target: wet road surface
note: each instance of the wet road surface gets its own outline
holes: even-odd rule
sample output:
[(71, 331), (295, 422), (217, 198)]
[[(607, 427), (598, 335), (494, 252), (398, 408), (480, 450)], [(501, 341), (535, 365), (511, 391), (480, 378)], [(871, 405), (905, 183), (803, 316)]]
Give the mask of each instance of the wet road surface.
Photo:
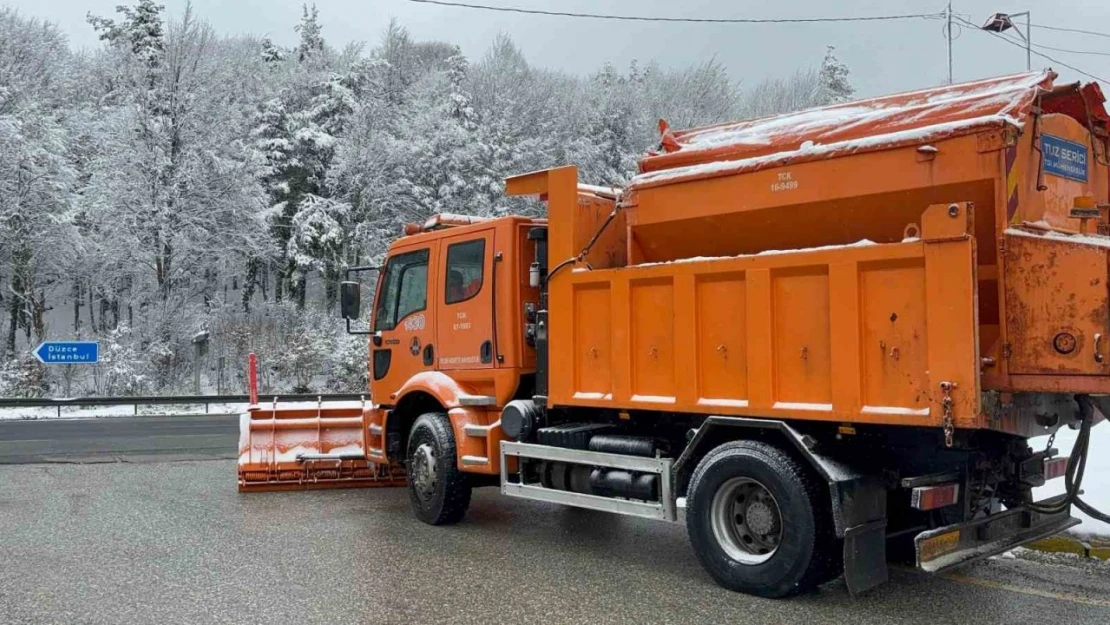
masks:
[(233, 460), (194, 461), (180, 458), (231, 456), (235, 442), (235, 418), (190, 416), (37, 423), (27, 430), (0, 423), (0, 462), (32, 462), (0, 465), (0, 623), (725, 623), (961, 624), (978, 623), (1110, 623), (1110, 565), (1029, 554), (1016, 558), (996, 558), (938, 578), (902, 568), (891, 571), (891, 582), (862, 597), (851, 598), (840, 580), (802, 597), (773, 601), (733, 593), (717, 587), (696, 563), (682, 526), (504, 498), (493, 489), (477, 489), (468, 517), (458, 526), (443, 528), (424, 526), (412, 517), (404, 488), (238, 494)]

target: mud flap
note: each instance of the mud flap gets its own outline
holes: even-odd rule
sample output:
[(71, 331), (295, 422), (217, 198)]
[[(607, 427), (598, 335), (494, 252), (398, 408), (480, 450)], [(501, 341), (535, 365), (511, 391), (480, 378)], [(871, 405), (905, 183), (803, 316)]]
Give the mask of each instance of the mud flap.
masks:
[(1078, 519), (1070, 517), (1070, 507), (1064, 511), (1056, 514), (1042, 514), (1023, 508), (1017, 508), (970, 521), (923, 532), (914, 538), (918, 569), (931, 573), (941, 572), (956, 566), (999, 554), (1026, 543), (1053, 535), (1081, 523)]
[(844, 579), (851, 595), (858, 595), (887, 581), (889, 577), (886, 554), (886, 508), (887, 490), (879, 481), (868, 477), (860, 476), (830, 483), (833, 507), (833, 514), (837, 534), (843, 538)]

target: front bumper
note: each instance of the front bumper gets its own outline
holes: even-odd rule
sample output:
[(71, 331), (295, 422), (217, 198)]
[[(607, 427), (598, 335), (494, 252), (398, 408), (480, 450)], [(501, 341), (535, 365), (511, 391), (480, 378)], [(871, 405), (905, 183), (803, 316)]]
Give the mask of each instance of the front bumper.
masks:
[[(1078, 519), (1070, 517), (1070, 507), (1057, 514), (1043, 514), (1021, 507), (962, 523), (927, 531), (915, 536), (917, 568), (932, 573), (944, 571), (959, 565), (1002, 553), (1021, 545), (1056, 534), (1080, 523)], [(1056, 502), (1061, 498), (1054, 498), (1041, 503), (1048, 504)]]

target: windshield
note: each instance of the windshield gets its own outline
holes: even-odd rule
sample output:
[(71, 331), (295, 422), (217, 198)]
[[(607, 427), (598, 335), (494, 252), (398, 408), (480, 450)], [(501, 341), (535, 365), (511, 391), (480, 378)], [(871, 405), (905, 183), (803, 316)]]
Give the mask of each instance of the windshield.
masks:
[(411, 314), (426, 309), (429, 251), (425, 249), (401, 254), (391, 257), (382, 276), (381, 289), (376, 305), (374, 331), (385, 331), (394, 329), (399, 321)]

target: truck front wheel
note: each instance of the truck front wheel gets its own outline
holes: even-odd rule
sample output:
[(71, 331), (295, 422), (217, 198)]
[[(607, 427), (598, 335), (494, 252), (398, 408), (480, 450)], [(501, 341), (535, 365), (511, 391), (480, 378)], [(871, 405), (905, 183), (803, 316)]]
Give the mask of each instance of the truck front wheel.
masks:
[(416, 420), (410, 432), (407, 453), (407, 484), (413, 511), (419, 520), (432, 525), (445, 525), (457, 523), (465, 515), (471, 500), (471, 485), (468, 477), (457, 468), (456, 445), (452, 428), (448, 416), (443, 413), (425, 413)]
[(826, 552), (835, 545), (835, 536), (829, 536), (819, 488), (805, 468), (788, 455), (773, 446), (758, 441), (735, 441), (714, 449), (699, 463), (691, 479), (686, 513), (688, 534), (700, 563), (718, 583), (729, 589), (766, 597), (781, 597), (814, 588), (825, 579), (831, 554)]

